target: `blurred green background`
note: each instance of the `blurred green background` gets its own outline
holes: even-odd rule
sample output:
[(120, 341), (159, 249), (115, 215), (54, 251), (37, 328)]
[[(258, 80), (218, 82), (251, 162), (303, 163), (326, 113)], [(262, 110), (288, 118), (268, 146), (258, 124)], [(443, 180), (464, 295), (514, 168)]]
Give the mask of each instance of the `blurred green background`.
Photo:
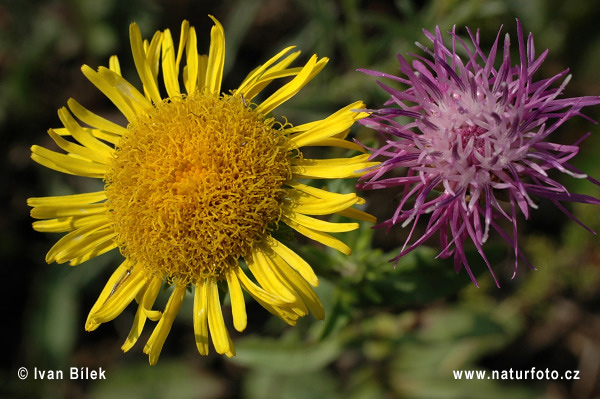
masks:
[[(483, 43), (492, 43), (501, 24), (516, 44), (516, 17), (535, 35), (537, 52), (550, 48), (550, 55), (536, 78), (547, 78), (569, 66), (574, 77), (567, 89), (567, 96), (600, 94), (600, 2), (581, 0), (563, 1), (393, 0), (225, 0), (221, 1), (63, 0), (0, 0), (0, 136), (2, 153), (0, 236), (0, 263), (4, 277), (0, 398), (322, 398), (339, 399), (414, 398), (600, 398), (600, 252), (596, 238), (558, 212), (551, 203), (542, 202), (529, 221), (519, 224), (521, 246), (538, 270), (534, 272), (522, 263), (514, 280), (509, 248), (495, 235), (486, 246), (503, 288), (497, 289), (481, 260), (473, 255), (471, 263), (481, 286), (475, 289), (464, 271), (455, 275), (450, 262), (435, 259), (436, 241), (402, 259), (396, 269), (386, 261), (395, 255), (407, 232), (399, 227), (386, 234), (366, 226), (342, 237), (355, 251), (348, 257), (299, 240), (295, 246), (321, 276), (320, 295), (328, 312), (324, 323), (307, 317), (291, 329), (249, 300), (249, 327), (243, 334), (233, 333), (238, 356), (230, 360), (214, 354), (202, 358), (195, 349), (189, 300), (184, 305), (166, 342), (158, 366), (150, 367), (142, 349), (151, 329), (127, 355), (119, 350), (130, 328), (132, 309), (90, 334), (84, 331), (84, 319), (120, 256), (113, 252), (78, 267), (44, 264), (44, 256), (58, 236), (33, 232), (26, 202), (28, 197), (89, 191), (98, 188), (89, 179), (65, 176), (35, 165), (28, 156), (31, 144), (50, 145), (46, 129), (60, 125), (55, 111), (71, 96), (89, 108), (114, 120), (120, 120), (114, 109), (80, 72), (80, 65), (105, 66), (110, 55), (119, 54), (125, 76), (137, 85), (127, 37), (129, 22), (138, 21), (146, 38), (158, 29), (170, 28), (177, 38), (182, 18), (197, 28), (200, 49), (207, 50), (211, 23), (206, 14), (214, 14), (225, 26), (227, 44), (225, 89), (235, 88), (249, 71), (288, 44), (296, 44), (306, 57), (313, 53), (332, 59), (322, 73), (296, 97), (276, 111), (296, 124), (319, 118), (359, 98), (372, 107), (381, 106), (386, 97), (373, 78), (354, 71), (362, 67), (396, 73), (396, 53), (419, 52), (413, 42), (426, 42), (421, 29), (462, 27), (480, 28)], [(452, 370), (527, 370), (580, 370), (579, 380), (478, 381), (454, 380)], [(593, 132), (573, 164), (599, 179), (600, 128), (579, 118), (560, 128), (555, 141), (570, 143), (589, 130)], [(395, 205), (395, 193), (366, 192), (367, 210), (384, 219)], [(69, 381), (68, 367), (105, 368), (106, 381)], [(591, 206), (567, 206), (595, 231), (600, 230), (600, 213)], [(588, 182), (562, 179), (569, 189), (599, 197), (600, 190)], [(33, 368), (65, 371), (65, 380), (33, 380)], [(375, 145), (375, 134), (357, 126), (353, 135)], [(330, 189), (352, 191), (354, 182), (333, 182)], [(23, 366), (29, 368), (29, 379), (18, 380), (17, 369)], [(600, 120), (600, 108), (586, 110), (590, 117)]]

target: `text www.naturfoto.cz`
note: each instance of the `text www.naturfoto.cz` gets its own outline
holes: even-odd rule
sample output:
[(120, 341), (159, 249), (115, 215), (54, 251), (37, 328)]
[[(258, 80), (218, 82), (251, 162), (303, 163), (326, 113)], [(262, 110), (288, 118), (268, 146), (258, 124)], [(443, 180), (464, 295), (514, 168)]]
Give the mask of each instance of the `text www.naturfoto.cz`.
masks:
[(461, 379), (470, 380), (474, 379), (479, 380), (487, 379), (498, 380), (560, 380), (564, 379), (569, 380), (579, 380), (579, 370), (567, 370), (562, 373), (555, 370), (550, 370), (547, 368), (544, 370), (538, 370), (534, 367), (526, 370), (514, 370), (511, 368), (508, 370), (492, 370), (490, 375), (487, 370), (453, 370), (454, 379)]

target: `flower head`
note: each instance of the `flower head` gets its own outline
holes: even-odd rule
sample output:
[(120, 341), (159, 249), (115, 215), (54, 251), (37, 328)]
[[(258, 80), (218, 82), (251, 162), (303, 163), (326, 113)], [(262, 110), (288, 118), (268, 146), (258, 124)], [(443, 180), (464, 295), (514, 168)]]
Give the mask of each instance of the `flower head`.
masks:
[[(366, 154), (340, 159), (305, 159), (302, 154), (302, 146), (329, 146), (360, 150), (360, 146), (345, 140), (351, 125), (366, 114), (351, 111), (365, 106), (361, 102), (353, 103), (322, 120), (296, 126), (276, 121), (271, 112), (294, 95), (324, 67), (328, 59), (312, 56), (303, 67), (289, 67), (299, 54), (288, 47), (251, 72), (236, 89), (225, 95), (221, 89), (225, 50), (224, 30), (215, 18), (208, 55), (198, 55), (195, 30), (184, 20), (177, 48), (169, 30), (156, 32), (151, 41), (143, 41), (137, 24), (130, 25), (132, 55), (144, 90), (139, 91), (121, 76), (118, 59), (112, 56), (108, 68), (82, 67), (83, 74), (112, 101), (129, 122), (124, 127), (93, 113), (72, 99), (57, 114), (65, 127), (49, 130), (49, 135), (66, 154), (33, 145), (31, 158), (40, 164), (63, 173), (102, 179), (105, 190), (90, 193), (28, 199), (36, 231), (67, 232), (49, 251), (45, 261), (77, 265), (117, 247), (126, 259), (114, 272), (87, 317), (86, 330), (92, 330), (118, 316), (135, 298), (138, 305), (132, 328), (122, 348), (126, 352), (136, 343), (147, 320), (158, 321), (144, 349), (154, 365), (189, 288), (193, 286), (194, 304), (193, 324), (198, 351), (205, 356), (209, 350), (209, 334), (217, 352), (229, 356), (236, 354), (221, 311), (219, 290), (225, 286), (230, 295), (234, 329), (244, 331), (247, 321), (243, 291), (290, 325), (310, 312), (318, 319), (324, 319), (324, 308), (311, 286), (318, 286), (318, 278), (308, 263), (272, 235), (281, 221), (309, 238), (348, 254), (351, 249), (329, 233), (356, 230), (358, 223), (331, 223), (312, 216), (336, 213), (360, 220), (374, 221), (372, 216), (351, 207), (364, 201), (354, 194), (337, 194), (303, 184), (299, 179), (322, 179), (359, 177), (357, 171), (373, 165)], [(254, 102), (260, 92), (273, 81), (285, 78), (291, 79), (258, 104)], [(169, 300), (163, 311), (152, 308), (163, 284), (171, 287)], [(164, 84), (167, 96), (163, 97), (159, 88)]]
[[(524, 40), (521, 24), (517, 21), (517, 34), (520, 63), (511, 66), (509, 34), (505, 36), (502, 49), (501, 29), (489, 53), (485, 53), (480, 44), (479, 32), (474, 34), (467, 28), (472, 44), (462, 41), (454, 29), (450, 32), (451, 46), (445, 46), (439, 26), (434, 33), (424, 32), (433, 45), (433, 51), (419, 44), (429, 57), (416, 56), (411, 66), (405, 57), (398, 55), (402, 78), (371, 70), (362, 71), (374, 76), (388, 78), (407, 86), (404, 91), (379, 83), (390, 95), (385, 108), (371, 111), (371, 115), (360, 122), (379, 131), (385, 140), (385, 145), (373, 152), (373, 158), (381, 157), (384, 161), (361, 178), (360, 189), (379, 189), (399, 186), (404, 188), (402, 197), (393, 216), (379, 225), (389, 228), (399, 223), (403, 226), (413, 224), (404, 246), (395, 261), (438, 233), (442, 249), (439, 256), (445, 258), (453, 255), (456, 272), (464, 265), (473, 282), (477, 284), (465, 257), (464, 242), (470, 240), (493, 273), (483, 249), (491, 227), (513, 247), (516, 271), (519, 256), (524, 259), (517, 242), (517, 217), (520, 211), (527, 219), (532, 208), (537, 208), (535, 197), (550, 199), (561, 211), (574, 218), (559, 202), (568, 201), (599, 204), (599, 200), (589, 196), (571, 193), (548, 173), (553, 170), (579, 178), (588, 177), (567, 162), (578, 153), (580, 140), (570, 145), (549, 142), (549, 136), (566, 121), (579, 114), (583, 107), (600, 103), (600, 97), (561, 98), (563, 91), (570, 78), (566, 70), (548, 79), (534, 81), (533, 76), (546, 58), (547, 50), (536, 58), (532, 34)], [(417, 221), (426, 218), (426, 228), (422, 236), (412, 239)], [(505, 231), (500, 222), (504, 217), (512, 227), (512, 234)], [(405, 175), (391, 175), (401, 169), (406, 171)]]

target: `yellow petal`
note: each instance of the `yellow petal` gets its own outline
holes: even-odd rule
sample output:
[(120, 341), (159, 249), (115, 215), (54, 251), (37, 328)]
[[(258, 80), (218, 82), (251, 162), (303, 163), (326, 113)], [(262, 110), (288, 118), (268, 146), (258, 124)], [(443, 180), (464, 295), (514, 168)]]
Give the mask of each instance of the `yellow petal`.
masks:
[(269, 236), (267, 243), (272, 250), (276, 253), (292, 267), (306, 280), (314, 287), (318, 286), (318, 279), (311, 266), (295, 252), (277, 240)]
[(209, 49), (205, 82), (208, 92), (214, 95), (220, 95), (221, 91), (221, 85), (222, 81), (225, 55), (225, 39), (223, 27), (218, 20), (211, 15), (209, 16), (215, 24), (211, 30), (211, 41)]
[(106, 165), (94, 162), (82, 160), (71, 155), (67, 155), (52, 151), (40, 146), (35, 145), (31, 147), (31, 159), (40, 164), (46, 167), (63, 173), (98, 178), (102, 178), (106, 171)]
[[(195, 30), (192, 26), (189, 30), (188, 38), (185, 49), (186, 53), (186, 59), (187, 63), (186, 68), (187, 73), (184, 77), (184, 83), (188, 94), (191, 94), (196, 91), (198, 82), (199, 66), (199, 58), (197, 50), (197, 39)], [(202, 81), (202, 86), (204, 83)]]
[(118, 316), (133, 300), (145, 284), (147, 280), (146, 274), (139, 268), (134, 268), (129, 274), (125, 274), (115, 285), (106, 300), (94, 314), (90, 313), (89, 318), (98, 323), (104, 323), (112, 320)]
[[(162, 285), (162, 278), (155, 277), (147, 283), (145, 287), (141, 291), (143, 295), (142, 299), (138, 306), (138, 308), (134, 317), (134, 321), (131, 329), (125, 342), (121, 348), (126, 353), (137, 341), (142, 333), (145, 322), (147, 318), (147, 309), (151, 309), (154, 303)], [(159, 318), (154, 321), (156, 321), (160, 318), (161, 312), (159, 312)]]
[(114, 291), (119, 281), (120, 281), (131, 273), (130, 267), (132, 266), (129, 260), (127, 258), (112, 274), (89, 313), (87, 318), (85, 327), (86, 331), (94, 331), (101, 323), (94, 321), (90, 316), (96, 313), (101, 308), (108, 298)]
[[(287, 304), (284, 307), (299, 316), (303, 316), (307, 315), (309, 311), (308, 309), (294, 288), (290, 283), (288, 277), (282, 271), (283, 269), (278, 267), (276, 263), (281, 262), (285, 263), (285, 261), (274, 252), (267, 247), (265, 247), (264, 254), (265, 262), (268, 263), (270, 272), (287, 290), (292, 293), (296, 299), (293, 303)], [(292, 270), (288, 267), (287, 269)]]
[(294, 161), (294, 165), (291, 168), (295, 178), (343, 178), (360, 177), (365, 173), (364, 169), (379, 164), (376, 162), (365, 162), (369, 158), (369, 154), (362, 154), (351, 158), (315, 159), (299, 159)]
[(216, 352), (220, 354), (227, 354), (225, 355), (235, 354), (227, 329), (224, 322), (218, 291), (217, 283), (212, 277), (206, 281), (207, 287), (208, 326)]
[(104, 118), (88, 110), (75, 100), (72, 98), (67, 101), (67, 103), (70, 109), (77, 118), (86, 124), (97, 128), (120, 136), (127, 133), (127, 129), (126, 128)]
[(209, 351), (208, 338), (208, 309), (207, 304), (208, 300), (207, 295), (207, 285), (204, 279), (200, 279), (195, 285), (193, 316), (193, 320), (195, 339), (198, 351), (202, 355), (208, 355)]
[(322, 199), (304, 195), (300, 193), (288, 190), (289, 195), (287, 196), (292, 200), (288, 210), (298, 213), (310, 215), (326, 215), (338, 212), (348, 208), (357, 203), (360, 199), (354, 193), (344, 194), (337, 194), (334, 196)]
[(148, 354), (150, 365), (155, 365), (157, 362), (163, 347), (165, 341), (171, 329), (173, 323), (180, 309), (184, 299), (187, 287), (184, 285), (176, 285), (169, 299), (164, 311), (163, 315), (159, 321), (147, 342), (144, 348), (144, 353)]
[(98, 222), (107, 218), (105, 214), (97, 214), (99, 215), (83, 216), (74, 216), (57, 218), (37, 221), (33, 222), (33, 229), (39, 232), (49, 232), (58, 233), (71, 231), (89, 224)]
[(337, 214), (354, 219), (358, 220), (367, 221), (365, 222), (375, 223), (377, 222), (377, 218), (370, 214), (360, 210), (353, 208), (347, 208), (347, 209), (337, 212)]
[[(302, 53), (298, 51), (289, 55), (275, 65), (264, 71), (259, 72), (263, 75), (257, 75), (254, 71), (249, 74), (255, 77), (251, 80), (249, 80), (244, 86), (244, 82), (240, 87), (245, 86), (241, 89), (238, 89), (237, 93), (241, 93), (250, 101), (264, 89), (268, 85), (275, 80), (291, 76), (295, 76), (302, 71), (302, 67), (287, 68), (291, 62), (292, 62)], [(264, 66), (264, 65), (256, 69), (261, 71)], [(287, 49), (293, 48), (292, 46)]]
[(299, 91), (324, 67), (328, 60), (327, 58), (323, 58), (317, 62), (317, 56), (313, 55), (297, 76), (274, 93), (259, 105), (256, 109), (257, 112), (265, 115), (269, 113), (274, 109), (295, 95)]
[(89, 260), (93, 258), (103, 254), (117, 247), (118, 243), (114, 239), (114, 235), (105, 234), (105, 236), (98, 240), (85, 251), (79, 251), (76, 257), (70, 259), (69, 264), (72, 266), (76, 266)]
[(59, 147), (65, 151), (70, 154), (75, 154), (92, 162), (96, 162), (101, 164), (106, 165), (109, 159), (107, 155), (100, 153), (83, 146), (78, 145), (70, 141), (65, 140), (57, 134), (51, 129), (47, 130), (49, 135)]
[(287, 211), (285, 215), (287, 218), (299, 224), (312, 229), (325, 232), (346, 232), (354, 230), (359, 227), (358, 223), (337, 223), (329, 222), (319, 219), (304, 215), (301, 213)]
[[(295, 47), (293, 45), (282, 50), (266, 62), (249, 73), (247, 77), (245, 78), (236, 91), (236, 94), (242, 94), (246, 99), (250, 100), (261, 91), (253, 88), (257, 83), (257, 82), (263, 75), (268, 68), (292, 49)], [(275, 71), (284, 69), (299, 56), (300, 52), (298, 51), (289, 56), (279, 64), (279, 67), (274, 67)], [(265, 81), (263, 87), (267, 85), (271, 81)]]
[(166, 29), (163, 34), (162, 53), (162, 63), (164, 83), (169, 97), (180, 97), (180, 89), (178, 81), (178, 69), (176, 68), (175, 61), (174, 45), (170, 31)]
[(135, 22), (130, 25), (129, 33), (130, 35), (130, 42), (135, 65), (139, 76), (144, 88), (149, 94), (150, 98), (154, 104), (158, 104), (162, 102), (158, 87), (158, 83), (153, 75), (151, 68), (147, 61), (146, 54), (144, 49), (140, 30), (137, 24)]
[(121, 75), (121, 70), (119, 61), (117, 56), (116, 55), (112, 55), (109, 59), (109, 69), (119, 75)]
[[(63, 204), (54, 204), (50, 201), (44, 202), (49, 205), (31, 205), (41, 198), (30, 198), (28, 202), (29, 206), (35, 206), (30, 213), (32, 217), (37, 219), (56, 218), (72, 216), (87, 216), (101, 214), (106, 214), (106, 207), (104, 203), (99, 203), (89, 204), (83, 203), (79, 204), (75, 203), (71, 204), (67, 203)], [(61, 196), (57, 197), (45, 197), (48, 198), (55, 198), (60, 199), (68, 196)]]
[(99, 232), (101, 238), (111, 239), (114, 235), (114, 231), (112, 228), (112, 223), (107, 219), (98, 222), (86, 225), (67, 234), (57, 241), (49, 251), (46, 256), (46, 261), (50, 263), (54, 262), (63, 263), (72, 258), (78, 256), (78, 249), (85, 247), (90, 237), (93, 240), (97, 239), (97, 235), (93, 233)]
[(234, 272), (230, 270), (226, 274), (227, 283), (228, 283), (234, 326), (237, 331), (243, 331), (247, 325), (247, 316), (244, 297), (239, 281)]
[[(146, 40), (144, 45), (145, 51), (145, 56), (148, 64), (154, 81), (158, 82), (159, 66), (160, 61), (161, 57), (161, 48), (163, 40), (163, 34), (157, 30), (154, 35), (150, 43), (146, 47)], [(147, 98), (150, 98), (150, 93), (146, 89), (145, 93)]]
[(70, 208), (75, 206), (86, 205), (102, 201), (106, 199), (106, 195), (104, 191), (96, 191), (98, 192), (85, 193), (70, 195), (43, 197), (32, 197), (27, 200), (27, 205), (31, 207), (40, 207), (44, 206), (56, 209)]
[(307, 237), (339, 251), (349, 256), (352, 252), (348, 246), (338, 239), (328, 234), (308, 228), (297, 223), (290, 219), (285, 216), (282, 216), (282, 221), (295, 230)]
[(65, 107), (63, 107), (58, 110), (58, 115), (61, 121), (75, 139), (84, 146), (104, 155), (108, 157), (114, 152), (114, 149), (108, 146), (97, 139), (91, 134), (80, 126)]
[(315, 292), (301, 276), (294, 269), (293, 271), (284, 259), (275, 257), (273, 261), (274, 266), (281, 275), (285, 276), (287, 282), (291, 287), (297, 293), (313, 315), (319, 320), (323, 320), (325, 315), (324, 308), (321, 302)]
[[(130, 122), (136, 119), (136, 111), (132, 103), (123, 98), (120, 91), (114, 86), (103, 78), (100, 73), (95, 71), (87, 65), (83, 65), (81, 69), (86, 78), (104, 94), (119, 110), (126, 118)], [(113, 73), (118, 76), (121, 76), (115, 72), (111, 71)]]
[(364, 108), (364, 103), (360, 102), (355, 102), (345, 107), (321, 121), (307, 130), (292, 136), (291, 139), (292, 143), (299, 147), (310, 145), (318, 142), (324, 139), (332, 137), (341, 132), (345, 131), (353, 125), (355, 121), (367, 115), (368, 114), (353, 112), (351, 109)]
[(274, 306), (283, 306), (292, 302), (296, 300), (296, 298), (293, 299), (293, 301), (286, 301), (282, 298), (274, 295), (266, 291), (257, 285), (248, 278), (242, 269), (240, 267), (232, 269), (236, 275), (240, 283), (244, 290), (250, 294), (253, 298), (259, 302), (267, 304)]
[(276, 276), (271, 269), (271, 265), (268, 263), (267, 259), (261, 250), (255, 249), (252, 253), (251, 259), (245, 259), (248, 265), (255, 278), (264, 289), (274, 295), (280, 298), (284, 301), (291, 304), (295, 303), (298, 299), (296, 295), (285, 286)]

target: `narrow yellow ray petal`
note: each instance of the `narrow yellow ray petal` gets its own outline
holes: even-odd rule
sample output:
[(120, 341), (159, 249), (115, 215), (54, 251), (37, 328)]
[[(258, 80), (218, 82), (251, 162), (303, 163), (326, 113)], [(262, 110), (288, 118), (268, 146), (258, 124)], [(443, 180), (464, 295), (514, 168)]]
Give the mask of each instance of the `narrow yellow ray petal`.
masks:
[(307, 237), (339, 251), (349, 256), (352, 252), (348, 246), (338, 239), (328, 234), (308, 228), (297, 223), (290, 219), (285, 216), (282, 216), (282, 221), (295, 230)]
[(135, 22), (130, 25), (129, 33), (130, 35), (130, 42), (135, 65), (139, 76), (145, 90), (147, 90), (153, 103), (158, 104), (162, 102), (162, 99), (160, 95), (157, 82), (152, 73), (150, 66), (147, 61), (146, 54), (144, 49), (140, 30), (137, 24)]
[(217, 283), (213, 278), (209, 278), (206, 283), (207, 287), (208, 326), (216, 352), (220, 354), (227, 354), (225, 355), (235, 354), (235, 350), (232, 346), (227, 329), (225, 325), (220, 302)]
[(112, 55), (109, 59), (109, 69), (119, 75), (121, 75), (121, 69), (119, 61), (117, 56), (116, 55)]
[[(48, 202), (47, 203), (51, 205), (37, 205), (32, 209), (30, 213), (32, 217), (38, 219), (55, 218), (71, 216), (86, 216), (100, 214), (106, 214), (106, 206), (102, 203), (87, 204), (83, 203), (79, 204), (71, 204), (57, 205), (49, 201)], [(60, 197), (46, 197), (49, 198), (62, 198)], [(32, 201), (28, 204), (35, 203), (35, 202)], [(37, 200), (38, 198), (31, 198)]]
[(289, 55), (284, 59), (272, 67), (267, 70), (244, 88), (244, 96), (248, 98), (249, 101), (261, 92), (268, 85), (275, 80), (291, 76), (295, 76), (302, 71), (302, 67), (286, 68), (292, 62), (300, 55), (300, 50)]
[(261, 286), (267, 291), (276, 296), (281, 298), (286, 302), (292, 304), (298, 300), (297, 296), (291, 291), (273, 274), (270, 266), (264, 254), (259, 249), (255, 249), (252, 253), (251, 259), (246, 259), (248, 265), (252, 273)]
[(90, 313), (89, 318), (96, 323), (104, 323), (112, 320), (122, 313), (122, 312), (133, 300), (146, 282), (146, 275), (138, 268), (133, 270), (116, 283), (111, 292), (104, 303), (94, 314)]
[(130, 270), (131, 264), (127, 258), (117, 268), (110, 277), (95, 303), (90, 310), (85, 325), (86, 331), (94, 331), (101, 323), (96, 322), (90, 317), (93, 315), (103, 306), (109, 296), (113, 293), (118, 282), (130, 274)]
[(108, 132), (116, 134), (120, 136), (128, 132), (126, 128), (104, 118), (90, 111), (84, 107), (74, 99), (70, 98), (67, 102), (69, 108), (77, 118), (86, 124)]
[(117, 247), (118, 247), (118, 243), (108, 236), (106, 236), (106, 241), (102, 242), (96, 243), (94, 248), (85, 253), (74, 258), (70, 260), (69, 264), (72, 266), (76, 266), (89, 260), (93, 258), (101, 255)]
[(106, 215), (102, 214), (97, 214), (99, 215), (67, 217), (56, 218), (36, 221), (32, 224), (35, 231), (42, 232), (50, 232), (57, 233), (71, 231), (77, 228), (106, 219)]
[[(84, 235), (83, 231), (89, 226), (94, 226), (92, 224), (72, 232), (72, 233), (81, 232), (73, 237), (74, 241), (64, 243), (59, 251), (54, 254), (53, 260), (60, 264), (76, 258), (84, 257), (89, 260), (93, 255), (97, 254), (100, 248), (106, 248), (107, 244), (111, 249), (115, 247), (113, 239), (116, 235), (110, 222), (102, 221), (96, 224), (105, 227), (105, 228), (95, 230)], [(80, 263), (70, 263), (73, 267)]]
[(280, 274), (285, 276), (287, 282), (295, 292), (299, 295), (302, 300), (303, 304), (305, 304), (316, 319), (323, 320), (325, 316), (325, 313), (323, 305), (314, 291), (309, 285), (300, 275), (300, 274), (291, 268), (284, 259), (275, 257), (274, 262), (274, 267), (278, 270)]
[[(365, 107), (365, 105), (362, 101), (358, 101), (348, 105), (338, 110), (325, 119), (333, 118), (334, 119), (342, 116), (346, 114), (350, 111), (354, 109), (360, 109)], [(317, 121), (310, 122), (303, 124), (294, 126), (290, 128), (286, 129), (286, 132), (291, 134), (292, 133), (300, 134), (309, 130), (320, 124), (324, 120), (319, 120)], [(361, 117), (356, 119), (362, 119)]]
[(225, 39), (223, 27), (218, 20), (211, 15), (209, 16), (215, 24), (211, 29), (211, 41), (209, 49), (205, 82), (208, 92), (214, 95), (220, 95), (221, 91), (221, 85), (222, 81), (225, 55)]
[(327, 57), (317, 61), (317, 56), (313, 55), (297, 76), (275, 92), (259, 105), (257, 106), (256, 111), (262, 114), (267, 114), (293, 96), (307, 84), (315, 74), (314, 72), (320, 71), (324, 66), (328, 60)]
[[(143, 330), (147, 316), (147, 309), (151, 309), (161, 288), (162, 282), (162, 278), (155, 277), (146, 283), (145, 287), (140, 292), (142, 295), (142, 299), (139, 303), (134, 319), (132, 327), (124, 343), (121, 348), (126, 353), (138, 340)], [(158, 312), (159, 316), (157, 320), (161, 318), (162, 312)]]
[(233, 269), (233, 273), (234, 272), (244, 290), (250, 294), (255, 300), (274, 306), (284, 306), (296, 300), (291, 301), (286, 301), (282, 298), (276, 296), (266, 291), (251, 281), (242, 269), (239, 267)]
[(205, 283), (205, 279), (200, 279), (195, 285), (193, 312), (193, 322), (196, 346), (201, 355), (208, 355), (209, 351), (208, 329), (207, 288), (207, 284)]
[[(151, 71), (153, 80), (158, 82), (159, 66), (160, 57), (161, 53), (161, 47), (163, 40), (163, 35), (161, 31), (156, 31), (151, 41), (145, 49), (145, 55), (146, 59)], [(148, 92), (146, 90), (146, 98), (150, 97)]]
[(68, 260), (68, 251), (75, 248), (80, 242), (85, 241), (86, 237), (100, 230), (106, 230), (106, 234), (112, 233), (112, 229), (109, 229), (111, 222), (107, 219), (99, 222), (93, 223), (73, 231), (67, 234), (57, 241), (48, 252), (46, 256), (46, 262), (51, 263), (55, 261), (59, 263), (63, 263)]
[(350, 128), (356, 120), (360, 119), (361, 115), (364, 117), (368, 114), (359, 114), (351, 110), (355, 108), (364, 108), (364, 103), (360, 102), (356, 102), (345, 107), (321, 121), (316, 125), (305, 131), (292, 136), (291, 139), (292, 143), (299, 147), (310, 145), (321, 140), (331, 137)]
[(106, 154), (98, 152), (86, 147), (77, 144), (71, 141), (68, 141), (64, 139), (59, 135), (52, 130), (54, 129), (49, 129), (48, 132), (49, 135), (59, 147), (65, 151), (70, 154), (74, 154), (86, 159), (92, 162), (96, 162), (101, 164), (106, 165), (110, 157)]
[(98, 74), (107, 82), (115, 88), (123, 99), (128, 103), (135, 113), (136, 115), (145, 113), (153, 107), (151, 102), (131, 84), (126, 80), (108, 69), (103, 67), (98, 67)]
[(348, 198), (348, 195), (356, 196), (354, 193), (350, 194), (343, 194), (329, 191), (312, 186), (304, 184), (294, 180), (286, 181), (286, 185), (288, 185), (304, 193), (308, 194), (313, 197), (320, 199), (335, 199)]
[[(91, 128), (87, 127), (82, 127), (82, 129), (97, 138), (108, 142), (116, 146), (119, 142), (122, 136), (117, 134), (108, 132), (100, 129)], [(71, 133), (66, 128), (62, 127), (63, 128), (53, 128), (52, 130), (57, 134), (61, 136), (71, 136)]]
[[(142, 333), (145, 322), (147, 318), (147, 309), (150, 309), (153, 305), (160, 290), (162, 283), (162, 279), (158, 278), (153, 278), (148, 284), (143, 296), (142, 302), (139, 305), (135, 316), (133, 325), (124, 344), (122, 345), (121, 349), (126, 353), (136, 343)], [(162, 312), (158, 312), (158, 317), (153, 320), (158, 321), (162, 315)]]
[(322, 165), (329, 166), (352, 165), (364, 163), (369, 159), (370, 154), (361, 154), (356, 156), (348, 158), (337, 158), (315, 159), (309, 159), (305, 158), (299, 159), (300, 158), (294, 159), (294, 163), (301, 165)]
[[(111, 101), (130, 123), (136, 118), (136, 110), (132, 103), (121, 96), (121, 91), (116, 88), (112, 83), (107, 81), (100, 73), (95, 71), (87, 65), (83, 65), (81, 69), (86, 78)], [(121, 75), (110, 71), (119, 77)]]
[(361, 152), (365, 153), (366, 151), (362, 146), (356, 143), (347, 140), (335, 138), (328, 138), (320, 140), (311, 142), (310, 146), (334, 147), (342, 148)]
[(175, 60), (175, 50), (170, 30), (166, 29), (163, 34), (162, 53), (162, 63), (164, 83), (169, 97), (178, 97), (181, 95), (178, 80), (178, 69), (176, 69)]
[(322, 199), (306, 196), (302, 196), (297, 193), (291, 192), (287, 190), (291, 194), (287, 197), (291, 198), (292, 202), (288, 207), (293, 212), (311, 215), (326, 215), (338, 212), (350, 207), (358, 202), (359, 198), (354, 193), (344, 194), (339, 194), (336, 196)]
[(83, 193), (70, 195), (43, 197), (32, 197), (27, 200), (27, 205), (33, 207), (45, 206), (59, 208), (69, 208), (73, 206), (84, 205), (102, 201), (106, 199), (106, 195), (104, 191), (98, 191), (97, 192)]
[(353, 208), (349, 208), (335, 213), (347, 217), (354, 219), (368, 222), (372, 223), (376, 223), (377, 222), (377, 218), (370, 214), (360, 210)]
[(181, 25), (180, 34), (180, 38), (178, 46), (177, 56), (175, 62), (175, 69), (178, 71), (180, 67), (180, 63), (181, 61), (188, 37), (189, 33), (189, 23), (187, 20), (183, 20)]
[(227, 283), (229, 288), (234, 326), (237, 331), (243, 331), (247, 325), (247, 316), (244, 297), (239, 281), (235, 274), (230, 269), (226, 274)]
[(70, 113), (64, 106), (58, 110), (58, 115), (61, 121), (75, 139), (83, 145), (93, 150), (101, 153), (109, 157), (114, 151), (114, 149), (108, 146), (97, 139), (91, 134), (80, 126)]
[[(113, 145), (113, 146), (117, 146), (120, 142), (121, 136), (116, 134), (107, 132), (103, 130), (97, 129), (84, 128), (84, 130), (88, 131), (95, 137), (102, 140), (107, 142)], [(54, 129), (55, 131), (56, 133), (56, 129)]]
[[(252, 86), (256, 84), (257, 80), (264, 74), (266, 70), (278, 60), (296, 46), (291, 46), (286, 48), (285, 48), (266, 62), (249, 73), (248, 75), (239, 86), (235, 93), (242, 94), (250, 101), (260, 90), (256, 91), (252, 96), (249, 91), (253, 91)], [(299, 51), (293, 54), (293, 56), (288, 56), (289, 62), (280, 69), (285, 69), (293, 60), (297, 58), (300, 53)], [(269, 83), (266, 81), (265, 85)]]
[(155, 365), (157, 362), (163, 347), (165, 341), (171, 329), (173, 323), (180, 309), (184, 299), (187, 287), (185, 286), (176, 285), (166, 305), (163, 315), (153, 331), (144, 348), (144, 353), (148, 354), (150, 365)]
[(297, 178), (342, 178), (359, 177), (364, 174), (364, 169), (379, 164), (376, 162), (366, 162), (369, 156), (368, 154), (362, 154), (351, 158), (315, 159), (299, 159), (294, 161), (294, 165), (291, 167), (292, 171)]
[[(292, 292), (296, 299), (293, 303), (285, 305), (285, 308), (290, 310), (299, 316), (306, 316), (309, 312), (309, 310), (304, 303), (301, 298), (290, 283), (287, 275), (282, 272), (283, 269), (277, 266), (277, 262), (281, 262), (285, 263), (285, 261), (265, 245), (264, 252), (265, 263), (268, 263), (270, 271), (277, 280), (290, 292)], [(288, 265), (287, 269), (291, 270)]]
[(324, 232), (346, 232), (354, 230), (359, 227), (358, 223), (338, 223), (330, 222), (318, 219), (299, 213), (290, 211), (284, 213), (286, 217), (295, 222), (306, 227), (316, 230)]
[[(189, 95), (196, 91), (198, 82), (199, 66), (199, 58), (197, 48), (197, 39), (195, 30), (192, 26), (189, 30), (188, 38), (185, 49), (186, 51), (187, 75), (184, 79), (186, 90)], [(200, 87), (204, 85), (203, 81)], [(204, 76), (205, 72), (201, 75)]]
[(318, 287), (318, 279), (311, 266), (295, 252), (273, 237), (268, 237), (267, 244), (270, 248), (293, 268), (300, 273), (300, 275), (314, 287)]
[(31, 159), (40, 164), (51, 169), (64, 173), (82, 176), (101, 178), (104, 176), (106, 169), (106, 165), (94, 162), (85, 161), (69, 155), (58, 153), (36, 145), (31, 147)]

